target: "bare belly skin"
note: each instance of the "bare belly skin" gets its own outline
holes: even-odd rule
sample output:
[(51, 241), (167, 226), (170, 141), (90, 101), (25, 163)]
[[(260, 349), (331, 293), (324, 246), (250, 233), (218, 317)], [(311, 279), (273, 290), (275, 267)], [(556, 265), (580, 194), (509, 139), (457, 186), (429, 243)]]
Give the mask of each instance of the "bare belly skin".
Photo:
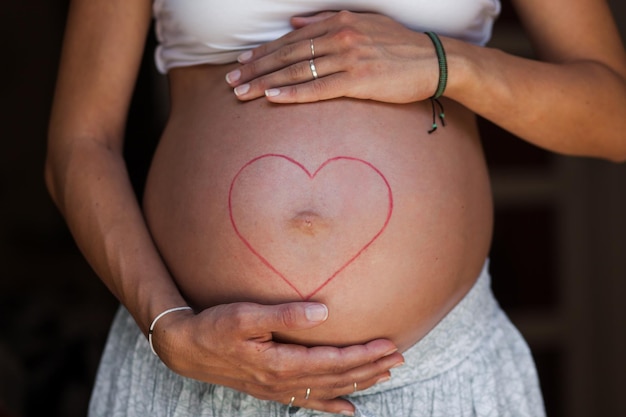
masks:
[(154, 159), (147, 183), (144, 205), (148, 225), (164, 259), (185, 297), (196, 310), (224, 303), (247, 301), (268, 304), (307, 300), (325, 302), (329, 309), (329, 320), (315, 329), (275, 335), (281, 339), (309, 345), (327, 344), (341, 346), (383, 337), (392, 339), (402, 351), (423, 337), (463, 296), (473, 284), (488, 253), (491, 236), (492, 210), (488, 177), (473, 115), (456, 103), (445, 101), (447, 126), (427, 135), (432, 119), (430, 103), (395, 105), (346, 99), (295, 105), (273, 105), (261, 99), (246, 103), (239, 102), (223, 80), (231, 66), (201, 66), (170, 71), (172, 111)]

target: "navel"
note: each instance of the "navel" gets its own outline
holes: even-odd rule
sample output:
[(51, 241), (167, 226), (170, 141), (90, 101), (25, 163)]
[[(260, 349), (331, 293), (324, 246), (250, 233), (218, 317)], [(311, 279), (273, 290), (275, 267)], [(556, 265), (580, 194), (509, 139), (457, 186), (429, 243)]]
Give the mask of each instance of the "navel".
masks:
[(312, 211), (301, 211), (289, 220), (290, 229), (296, 230), (307, 235), (314, 236), (329, 227), (329, 221), (321, 216), (317, 213)]

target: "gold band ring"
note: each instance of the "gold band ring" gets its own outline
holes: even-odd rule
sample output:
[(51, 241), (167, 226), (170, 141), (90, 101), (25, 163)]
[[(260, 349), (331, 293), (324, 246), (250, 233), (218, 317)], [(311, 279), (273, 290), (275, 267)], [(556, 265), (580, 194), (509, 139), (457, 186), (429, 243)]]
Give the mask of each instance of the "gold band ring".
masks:
[(310, 396), (311, 390), (311, 388), (307, 388), (306, 391), (305, 400), (308, 400)]
[(310, 42), (311, 59), (313, 59), (315, 56), (315, 50), (314, 41), (311, 37)]
[(314, 61), (314, 59), (310, 59), (309, 62), (310, 69), (314, 80), (318, 79), (318, 75), (316, 67)]
[(290, 408), (292, 407), (296, 397), (294, 396), (292, 396), (289, 402), (288, 407)]
[(358, 387), (357, 382), (354, 382), (353, 385), (353, 392), (356, 393), (358, 389)]

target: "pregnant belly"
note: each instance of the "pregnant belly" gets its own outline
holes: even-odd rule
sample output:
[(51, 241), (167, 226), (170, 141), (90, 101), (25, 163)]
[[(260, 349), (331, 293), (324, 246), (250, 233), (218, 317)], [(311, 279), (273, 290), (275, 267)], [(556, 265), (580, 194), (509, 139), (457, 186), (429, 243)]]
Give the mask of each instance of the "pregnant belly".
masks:
[[(393, 212), (393, 194), (389, 183), (384, 174), (371, 163), (362, 159), (346, 156), (336, 156), (325, 161), (313, 171), (292, 158), (279, 154), (266, 154), (254, 158), (243, 166), (232, 181), (229, 193), (229, 213), (233, 230), (252, 254), (287, 285), (302, 301), (311, 299), (354, 262), (374, 243), (387, 227)], [(254, 199), (254, 214), (249, 213), (249, 199)]]
[(404, 106), (383, 106), (364, 102), (338, 101), (308, 105), (274, 107), (261, 103), (222, 103), (211, 108), (213, 101), (205, 103), (210, 117), (199, 118), (192, 112), (174, 113), (160, 143), (149, 176), (144, 205), (149, 226), (164, 259), (184, 295), (197, 310), (223, 303), (244, 301), (268, 304), (308, 300), (324, 302), (329, 308), (329, 320), (317, 328), (275, 336), (307, 345), (321, 344), (344, 345), (388, 336), (403, 349), (420, 339), (468, 291), (481, 267), (489, 247), (491, 214), (488, 183), (479, 143), (466, 116), (459, 110), (459, 125), (434, 138), (405, 127), (410, 127), (421, 108), (413, 106), (410, 120)]

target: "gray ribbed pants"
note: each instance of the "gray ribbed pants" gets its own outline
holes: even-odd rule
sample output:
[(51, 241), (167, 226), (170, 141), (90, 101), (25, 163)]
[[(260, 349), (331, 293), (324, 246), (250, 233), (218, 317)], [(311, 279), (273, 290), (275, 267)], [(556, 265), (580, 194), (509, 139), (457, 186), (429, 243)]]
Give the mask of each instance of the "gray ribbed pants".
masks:
[[(356, 406), (357, 416), (368, 417), (488, 417), (504, 417), (508, 416), (543, 417), (545, 413), (534, 364), (526, 343), (502, 311), (493, 297), (486, 263), (481, 275), (472, 289), (446, 317), (425, 337), (404, 353), (405, 365), (392, 369), (392, 379), (346, 397)], [(294, 407), (290, 409), (284, 404), (261, 400), (226, 387), (208, 384), (179, 376), (167, 368), (152, 353), (147, 342), (126, 310), (121, 307), (115, 319), (100, 366), (89, 409), (89, 417), (277, 417), (290, 416), (297, 417), (330, 416), (330, 414)]]

